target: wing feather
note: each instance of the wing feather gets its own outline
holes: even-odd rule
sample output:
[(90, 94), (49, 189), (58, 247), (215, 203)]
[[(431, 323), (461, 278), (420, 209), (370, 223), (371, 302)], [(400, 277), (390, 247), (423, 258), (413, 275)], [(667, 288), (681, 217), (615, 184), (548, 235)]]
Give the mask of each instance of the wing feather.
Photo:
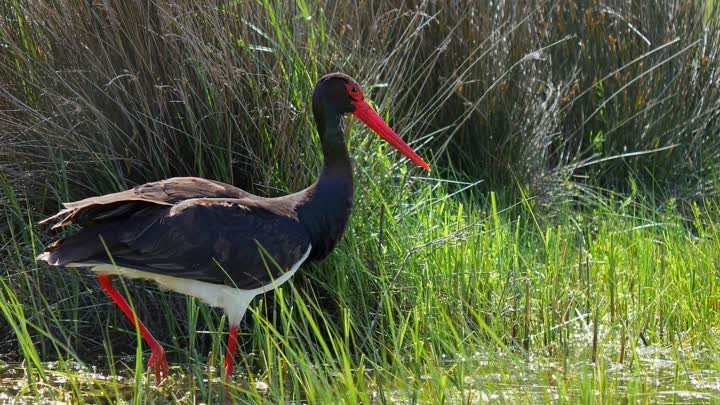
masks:
[(172, 206), (186, 200), (200, 198), (245, 198), (251, 196), (251, 194), (239, 188), (220, 182), (194, 177), (177, 177), (155, 182), (144, 184), (129, 190), (85, 199), (63, 204), (65, 208), (52, 216), (40, 221), (40, 224), (53, 223), (52, 230), (72, 224), (87, 225), (92, 223), (106, 221), (134, 214), (151, 206)]

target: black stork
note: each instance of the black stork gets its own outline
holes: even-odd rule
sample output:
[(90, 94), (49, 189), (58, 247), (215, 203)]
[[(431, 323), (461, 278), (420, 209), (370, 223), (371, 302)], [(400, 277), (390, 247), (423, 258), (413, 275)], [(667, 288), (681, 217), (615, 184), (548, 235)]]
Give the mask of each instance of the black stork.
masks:
[(335, 246), (343, 233), (352, 209), (354, 189), (351, 162), (345, 142), (343, 116), (353, 114), (386, 141), (416, 164), (429, 171), (429, 166), (378, 116), (364, 99), (363, 92), (355, 80), (343, 73), (333, 73), (320, 78), (312, 95), (312, 108), (322, 147), (324, 162), (322, 173), (317, 181), (302, 191), (276, 198), (264, 198), (224, 183), (193, 177), (173, 178), (145, 184), (129, 190), (64, 204), (64, 209), (40, 223), (54, 222), (53, 229), (72, 224), (80, 225), (80, 230), (72, 236), (53, 242), (36, 258), (54, 266), (88, 267), (97, 274), (100, 286), (140, 332), (142, 337), (152, 350), (148, 365), (158, 381), (168, 375), (168, 365), (163, 348), (134, 313), (126, 301), (112, 285), (112, 275), (153, 280), (164, 288), (195, 297), (212, 306), (223, 308), (229, 319), (230, 328), (225, 358), (226, 378), (232, 377), (239, 324), (253, 298), (277, 287), (289, 279), (303, 263), (324, 259)]

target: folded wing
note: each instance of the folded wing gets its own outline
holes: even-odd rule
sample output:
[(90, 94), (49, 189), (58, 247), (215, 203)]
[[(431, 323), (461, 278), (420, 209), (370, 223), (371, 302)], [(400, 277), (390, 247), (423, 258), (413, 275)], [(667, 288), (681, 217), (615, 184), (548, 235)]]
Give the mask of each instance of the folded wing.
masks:
[(164, 182), (145, 185), (128, 191), (67, 204), (66, 213), (56, 226), (77, 223), (84, 226), (74, 235), (49, 245), (39, 258), (53, 265), (93, 266), (113, 263), (120, 267), (145, 272), (214, 283), (232, 285), (242, 289), (254, 289), (268, 284), (304, 258), (310, 246), (310, 238), (295, 214), (291, 200), (258, 198), (238, 189), (221, 189), (222, 184), (207, 184), (206, 194), (217, 195), (236, 194), (241, 198), (183, 198), (198, 195), (197, 189), (190, 190), (182, 187), (183, 182)]

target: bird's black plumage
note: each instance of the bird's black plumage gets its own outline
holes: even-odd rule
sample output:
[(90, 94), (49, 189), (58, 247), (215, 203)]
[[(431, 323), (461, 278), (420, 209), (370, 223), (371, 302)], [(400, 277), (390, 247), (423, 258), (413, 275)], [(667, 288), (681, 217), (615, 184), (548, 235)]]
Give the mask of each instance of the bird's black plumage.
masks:
[[(254, 289), (267, 284), (300, 260), (310, 245), (309, 234), (293, 212), (291, 201), (275, 201), (267, 206), (247, 197), (238, 199), (228, 198), (194, 198), (181, 201), (173, 205), (147, 205), (117, 219), (105, 220), (82, 229), (75, 235), (62, 241), (50, 249), (49, 263), (58, 265), (75, 264), (97, 265), (113, 263), (121, 267), (187, 279), (235, 286), (242, 289)], [(95, 210), (102, 216), (102, 211), (94, 206)], [(120, 204), (114, 201), (110, 206)]]

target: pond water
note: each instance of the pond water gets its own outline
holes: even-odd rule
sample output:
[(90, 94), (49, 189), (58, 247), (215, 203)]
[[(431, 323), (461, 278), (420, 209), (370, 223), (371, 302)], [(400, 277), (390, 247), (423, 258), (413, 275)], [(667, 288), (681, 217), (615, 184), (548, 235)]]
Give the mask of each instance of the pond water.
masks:
[[(375, 403), (409, 404), (414, 403), (438, 403), (441, 399), (448, 403), (480, 404), (486, 403), (577, 403), (720, 404), (720, 373), (714, 353), (708, 352), (689, 356), (650, 347), (637, 348), (631, 364), (592, 364), (587, 362), (559, 363), (531, 359), (524, 362), (510, 361), (504, 362), (478, 353), (470, 358), (452, 359), (448, 357), (439, 367), (447, 371), (448, 381), (438, 381), (437, 374), (395, 378), (385, 371), (365, 371), (365, 381), (370, 381), (367, 396)], [(116, 375), (75, 364), (44, 363), (46, 377), (44, 381), (30, 382), (24, 366), (0, 361), (0, 405), (43, 404), (112, 403), (118, 400), (132, 403), (136, 390), (132, 373)], [(220, 402), (226, 392), (216, 370), (203, 367), (201, 374), (193, 373), (190, 366), (171, 366), (171, 377), (157, 389), (151, 381), (144, 384), (146, 398), (152, 398), (151, 403), (173, 403)], [(249, 392), (262, 396), (273, 403), (278, 399), (269, 392), (270, 382), (245, 376), (235, 380), (244, 386), (236, 393), (241, 398)], [(129, 355), (117, 363), (129, 368), (135, 363)], [(472, 374), (457, 373), (460, 367)], [(295, 404), (305, 401), (286, 401)]]

